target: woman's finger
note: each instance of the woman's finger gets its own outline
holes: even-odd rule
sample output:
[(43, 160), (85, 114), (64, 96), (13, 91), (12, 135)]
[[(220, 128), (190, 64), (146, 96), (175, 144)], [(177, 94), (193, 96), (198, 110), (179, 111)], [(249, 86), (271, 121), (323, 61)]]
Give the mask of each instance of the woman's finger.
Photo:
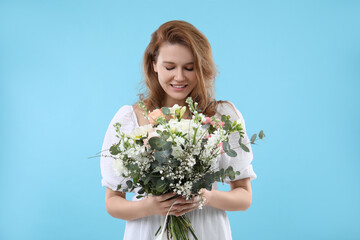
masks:
[(180, 211), (175, 212), (174, 215), (179, 216), (180, 216), (188, 212), (192, 211), (196, 209), (198, 209), (199, 204), (194, 204), (193, 207), (185, 209), (184, 209)]
[(156, 197), (158, 201), (166, 201), (171, 198), (175, 196), (177, 194), (174, 192), (169, 192), (171, 193), (167, 193)]

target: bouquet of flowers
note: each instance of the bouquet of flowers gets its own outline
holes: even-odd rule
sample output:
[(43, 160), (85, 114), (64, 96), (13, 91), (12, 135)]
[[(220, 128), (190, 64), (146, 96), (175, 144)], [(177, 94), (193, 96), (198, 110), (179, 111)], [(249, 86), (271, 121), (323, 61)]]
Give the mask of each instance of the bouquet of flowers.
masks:
[[(120, 123), (114, 124), (119, 141), (111, 146), (110, 152), (116, 174), (131, 179), (125, 183), (119, 183), (118, 190), (125, 186), (123, 192), (132, 191), (138, 189), (138, 199), (146, 194), (159, 195), (174, 192), (188, 199), (198, 194), (201, 188), (211, 189), (212, 185), (215, 181), (222, 182), (226, 176), (233, 180), (240, 172), (234, 171), (232, 167), (225, 169), (215, 169), (217, 157), (223, 153), (233, 157), (237, 155), (228, 142), (229, 134), (236, 132), (240, 135), (239, 146), (245, 151), (249, 151), (247, 144), (242, 142), (244, 132), (241, 124), (236, 121), (231, 122), (230, 117), (223, 115), (220, 120), (214, 116), (210, 118), (201, 113), (191, 98), (186, 99), (191, 114), (189, 119), (182, 118), (187, 107), (175, 105), (170, 108), (164, 107), (149, 113), (143, 102), (138, 103), (144, 111), (144, 116), (150, 121), (149, 125), (141, 126), (128, 134), (122, 132)], [(196, 240), (197, 238), (187, 215), (177, 216), (167, 216), (162, 234), (166, 228), (168, 238), (185, 240), (189, 239), (189, 231)], [(250, 143), (254, 143), (257, 139), (257, 134), (253, 134)], [(259, 139), (263, 139), (265, 135), (262, 130), (258, 135)]]

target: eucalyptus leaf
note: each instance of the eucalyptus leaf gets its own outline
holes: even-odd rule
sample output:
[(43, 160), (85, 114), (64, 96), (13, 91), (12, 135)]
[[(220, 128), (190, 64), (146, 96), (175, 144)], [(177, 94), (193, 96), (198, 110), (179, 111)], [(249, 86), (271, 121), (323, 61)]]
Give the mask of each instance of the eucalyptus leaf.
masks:
[(255, 134), (253, 134), (250, 140), (252, 144), (254, 143), (257, 137), (257, 136), (256, 132)]
[(112, 155), (116, 155), (120, 153), (118, 150), (117, 145), (112, 145), (110, 148), (110, 152)]
[(156, 151), (154, 154), (155, 159), (160, 162), (162, 163), (166, 163), (168, 159), (171, 154), (172, 151), (168, 150), (163, 150), (161, 151)]
[(166, 107), (162, 107), (161, 110), (164, 115), (166, 115), (170, 114), (170, 109)]
[(149, 139), (149, 143), (152, 148), (158, 150), (162, 150), (163, 146), (168, 143), (163, 139), (159, 137), (153, 137)]
[(129, 179), (126, 183), (128, 187), (128, 188), (132, 188), (133, 184), (134, 183), (130, 180)]
[(259, 138), (262, 139), (264, 139), (262, 138), (266, 136), (265, 135), (262, 129), (259, 133)]
[(164, 130), (161, 134), (161, 138), (165, 140), (169, 138), (170, 136), (169, 132), (165, 131)]
[(222, 144), (223, 149), (225, 152), (229, 151), (231, 147), (230, 148), (230, 144), (226, 141), (223, 141)]
[(240, 146), (244, 151), (249, 152), (251, 151), (249, 149), (245, 144), (241, 143), (240, 143)]
[(226, 131), (227, 131), (231, 129), (231, 125), (230, 121), (226, 121), (224, 127), (222, 128)]
[(226, 154), (231, 157), (236, 157), (237, 155), (237, 154), (234, 150), (230, 149), (227, 151), (226, 150)]
[(157, 181), (156, 186), (156, 191), (160, 192), (158, 193), (163, 193), (167, 187), (168, 184), (163, 180), (161, 180), (161, 179)]

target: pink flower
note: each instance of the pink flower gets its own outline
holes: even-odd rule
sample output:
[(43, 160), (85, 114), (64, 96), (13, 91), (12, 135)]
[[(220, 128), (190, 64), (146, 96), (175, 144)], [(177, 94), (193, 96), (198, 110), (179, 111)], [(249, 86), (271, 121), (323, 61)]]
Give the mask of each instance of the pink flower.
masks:
[(143, 140), (144, 144), (147, 145), (150, 138), (154, 136), (154, 132), (150, 132), (147, 138)]
[(225, 123), (221, 121), (219, 121), (221, 122), (216, 125), (216, 129), (219, 129), (220, 126), (223, 127)]
[(211, 118), (210, 117), (206, 117), (204, 122), (202, 123), (205, 124), (210, 123), (211, 122)]
[(221, 148), (221, 153), (225, 153), (225, 151), (223, 149), (223, 144), (221, 141), (218, 145), (219, 148)]
[(207, 135), (209, 136), (205, 137), (205, 139), (208, 139), (212, 137), (211, 135)]
[(160, 117), (164, 117), (166, 116), (162, 113), (161, 109), (155, 109), (155, 110), (151, 112), (148, 116), (149, 116), (149, 122), (154, 125), (157, 124), (156, 120)]
[(214, 121), (209, 122), (212, 124), (210, 125), (214, 125), (213, 126), (217, 123)]

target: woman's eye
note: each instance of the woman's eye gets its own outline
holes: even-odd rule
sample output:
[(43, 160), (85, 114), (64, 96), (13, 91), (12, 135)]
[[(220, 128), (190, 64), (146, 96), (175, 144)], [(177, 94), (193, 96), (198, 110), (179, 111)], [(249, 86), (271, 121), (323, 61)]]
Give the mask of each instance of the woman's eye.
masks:
[(185, 70), (189, 71), (193, 71), (193, 68), (185, 68)]
[(174, 68), (173, 66), (172, 68), (164, 67), (168, 70), (173, 70)]

